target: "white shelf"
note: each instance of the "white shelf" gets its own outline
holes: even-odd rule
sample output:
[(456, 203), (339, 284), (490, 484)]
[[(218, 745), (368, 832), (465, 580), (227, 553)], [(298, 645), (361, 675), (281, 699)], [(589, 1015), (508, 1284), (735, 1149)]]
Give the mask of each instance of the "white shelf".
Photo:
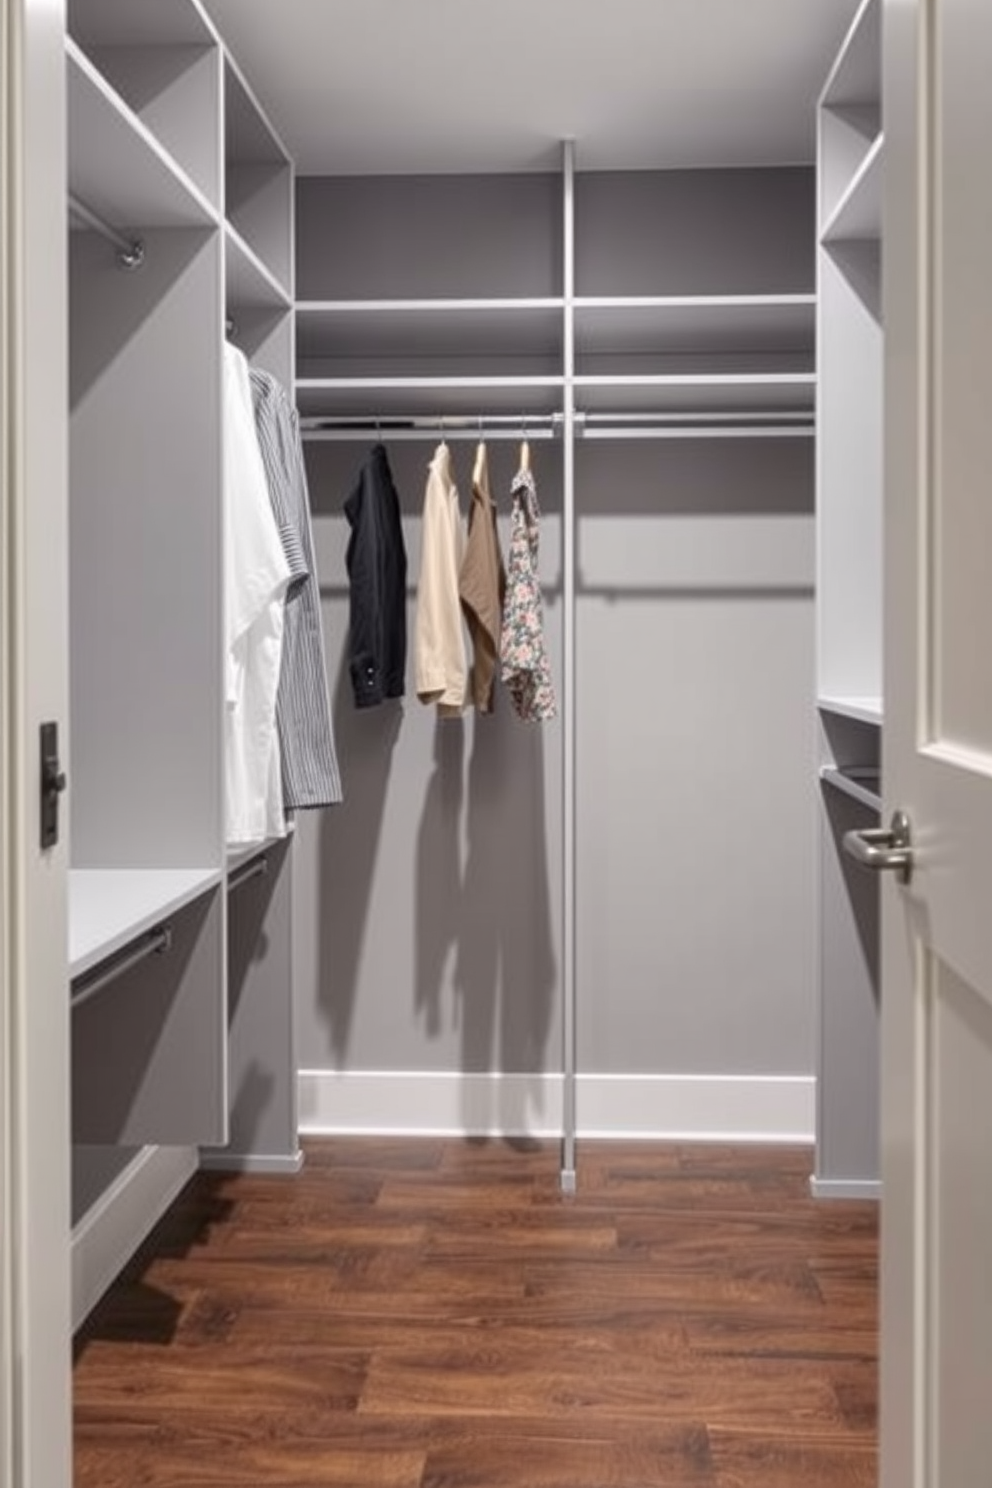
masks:
[(820, 96), (820, 106), (835, 109), (878, 103), (880, 89), (882, 8), (881, 0), (864, 0), (853, 20)]
[(564, 386), (563, 377), (438, 377), (430, 378), (298, 378), (295, 385), (297, 405), (301, 416), (340, 415), (424, 416), (454, 414), (518, 413), (553, 412), (561, 406)]
[(91, 969), (142, 934), (199, 897), (221, 881), (219, 869), (72, 869), (69, 875), (69, 952), (70, 976), (74, 978)]
[(579, 354), (686, 354), (805, 352), (811, 356), (815, 337), (815, 294), (775, 296), (743, 295), (656, 297), (583, 297), (575, 301), (575, 327), (576, 349)]
[(883, 722), (883, 703), (881, 697), (819, 697), (816, 704), (820, 710), (866, 723), (881, 726)]
[(290, 160), (289, 153), (234, 59), (227, 53), (225, 57), (225, 132), (228, 163), (232, 165), (255, 165), (267, 163), (288, 167)]
[(239, 306), (252, 309), (286, 310), (291, 308), (292, 303), (289, 290), (282, 284), (235, 228), (228, 222), (225, 227), (226, 302), (229, 309)]
[(297, 348), (301, 362), (352, 357), (391, 359), (414, 356), (419, 360), (459, 356), (547, 356), (562, 360), (564, 301), (560, 298), (526, 299), (488, 299), (454, 299), (339, 301), (305, 301), (297, 304)]
[(107, 82), (75, 43), (67, 39), (68, 190), (112, 226), (125, 231), (163, 227), (208, 227), (218, 223), (215, 211), (193, 182)]
[(821, 241), (825, 246), (850, 241), (879, 241), (881, 236), (884, 168), (884, 136), (879, 134), (866, 154), (853, 178), (821, 230)]
[(874, 811), (880, 812), (882, 807), (881, 795), (878, 788), (880, 776), (878, 771), (841, 770), (835, 767), (823, 766), (819, 774), (822, 781)]
[(574, 380), (577, 404), (584, 411), (648, 410), (697, 412), (702, 411), (724, 412), (728, 415), (759, 410), (778, 411), (813, 410), (816, 380), (815, 372), (801, 373), (755, 373), (671, 374), (616, 376), (577, 376)]
[(145, 47), (176, 46), (208, 46), (217, 44), (216, 32), (197, 0), (172, 0), (168, 3), (136, 4), (134, 0), (67, 0), (67, 22), (69, 33), (86, 46)]
[(254, 859), (260, 857), (273, 848), (284, 843), (294, 835), (296, 822), (288, 822), (285, 837), (271, 837), (255, 843), (227, 849), (226, 864), (228, 874), (233, 873)]
[(291, 291), (293, 280), (293, 170), (289, 155), (236, 64), (227, 54), (224, 63), (224, 210), (228, 224), (279, 286)]

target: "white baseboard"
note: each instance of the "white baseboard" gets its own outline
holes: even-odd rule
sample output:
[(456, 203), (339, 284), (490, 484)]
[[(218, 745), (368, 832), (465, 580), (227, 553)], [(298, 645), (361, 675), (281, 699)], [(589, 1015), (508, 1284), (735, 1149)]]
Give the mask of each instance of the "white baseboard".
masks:
[[(561, 1136), (563, 1120), (563, 1083), (561, 1075), (462, 1074), (447, 1072), (301, 1070), (298, 1085), (299, 1130), (304, 1134)], [(750, 1076), (582, 1075), (576, 1081), (578, 1135), (591, 1137), (808, 1143), (813, 1141), (815, 1112), (815, 1077)]]
[(300, 1172), (304, 1163), (303, 1152), (298, 1149), (294, 1154), (286, 1155), (281, 1154), (269, 1155), (231, 1153), (223, 1149), (200, 1149), (200, 1168), (211, 1171), (269, 1175), (292, 1175)]
[(554, 1075), (464, 1075), (448, 1072), (303, 1070), (298, 1078), (298, 1119), (301, 1134), (434, 1135), (528, 1135), (551, 1138), (560, 1134), (562, 1126), (562, 1077)]
[(815, 1080), (814, 1076), (590, 1075), (577, 1077), (577, 1125), (580, 1136), (595, 1137), (794, 1143), (812, 1143), (815, 1129)]
[(851, 1199), (880, 1201), (882, 1196), (882, 1185), (880, 1180), (856, 1180), (824, 1179), (815, 1177), (810, 1177), (810, 1192), (813, 1197), (819, 1199)]
[(73, 1229), (71, 1245), (73, 1331), (77, 1330), (109, 1286), (113, 1282), (198, 1167), (197, 1149), (147, 1146), (142, 1149), (105, 1190)]

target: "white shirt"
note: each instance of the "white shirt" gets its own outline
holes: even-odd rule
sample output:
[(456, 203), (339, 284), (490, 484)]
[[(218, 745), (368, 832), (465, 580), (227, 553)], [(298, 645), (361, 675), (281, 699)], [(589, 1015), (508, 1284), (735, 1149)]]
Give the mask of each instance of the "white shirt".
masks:
[(248, 364), (241, 351), (225, 344), (223, 417), (225, 576), (226, 705), (225, 749), (226, 783), (226, 837), (229, 845), (246, 844), (285, 834), (276, 712), (284, 622), (284, 597), (291, 577), (272, 508), (255, 425)]

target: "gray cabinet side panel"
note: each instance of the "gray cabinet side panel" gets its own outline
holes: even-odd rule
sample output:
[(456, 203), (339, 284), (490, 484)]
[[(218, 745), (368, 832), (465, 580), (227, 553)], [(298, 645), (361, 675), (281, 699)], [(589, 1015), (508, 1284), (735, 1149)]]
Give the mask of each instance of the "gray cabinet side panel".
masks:
[(72, 413), (70, 429), (71, 801), (73, 865), (79, 867), (180, 867), (218, 863), (222, 838), (222, 696), (220, 368), (221, 266), (218, 234), (165, 229), (146, 235), (147, 260), (138, 272), (121, 272), (110, 246), (94, 233), (73, 233), (70, 356)]
[(292, 847), (285, 842), (266, 849), (266, 871), (230, 889), (228, 901), (228, 1026), (229, 1038), (230, 1136), (226, 1151), (229, 1156), (294, 1159), (297, 1153), (295, 1069), (292, 1018)]
[(820, 814), (820, 857), (821, 989), (816, 1174), (823, 1181), (871, 1181), (879, 1177), (879, 881), (875, 875), (854, 863), (842, 850), (844, 832), (877, 825), (877, 815), (846, 796), (824, 786)]
[(75, 1141), (86, 1144), (138, 1146), (148, 1144), (183, 1146), (225, 1141), (227, 1129), (226, 1036), (218, 990), (224, 983), (225, 919), (222, 895), (218, 888), (172, 918), (173, 946), (167, 953), (151, 955), (72, 1011), (72, 1128)]

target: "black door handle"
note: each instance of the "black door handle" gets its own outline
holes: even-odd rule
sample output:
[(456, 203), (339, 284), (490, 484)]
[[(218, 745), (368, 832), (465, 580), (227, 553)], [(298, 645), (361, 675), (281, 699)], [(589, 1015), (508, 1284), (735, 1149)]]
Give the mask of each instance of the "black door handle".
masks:
[(67, 776), (60, 766), (58, 751), (58, 723), (50, 722), (41, 725), (40, 733), (41, 749), (41, 847), (45, 849), (53, 846), (58, 842), (59, 830), (59, 796), (67, 789)]

